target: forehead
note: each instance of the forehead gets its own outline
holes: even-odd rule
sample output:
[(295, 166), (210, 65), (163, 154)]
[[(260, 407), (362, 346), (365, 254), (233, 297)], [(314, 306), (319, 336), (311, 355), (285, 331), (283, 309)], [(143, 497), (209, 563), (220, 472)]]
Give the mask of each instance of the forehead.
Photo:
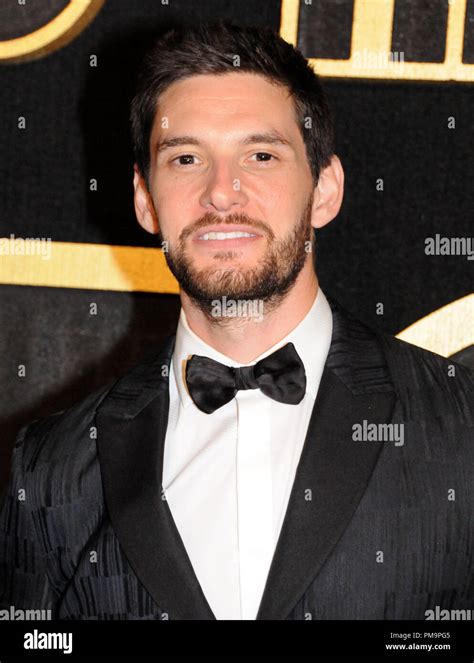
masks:
[(261, 75), (241, 72), (221, 74), (207, 74), (194, 76), (172, 83), (159, 97), (155, 122), (155, 130), (163, 126), (162, 120), (165, 116), (167, 120), (165, 124), (169, 129), (192, 125), (198, 128), (204, 122), (212, 123), (212, 127), (238, 122), (272, 121), (273, 125), (280, 123), (280, 128), (297, 129), (294, 103), (288, 89), (282, 85), (277, 84)]

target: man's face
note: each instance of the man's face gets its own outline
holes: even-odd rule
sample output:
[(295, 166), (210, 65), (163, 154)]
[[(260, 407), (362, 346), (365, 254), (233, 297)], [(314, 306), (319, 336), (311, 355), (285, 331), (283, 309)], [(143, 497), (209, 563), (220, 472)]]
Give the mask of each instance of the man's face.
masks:
[(150, 165), (149, 188), (162, 238), (166, 243), (168, 264), (183, 288), (203, 309), (209, 307), (211, 301), (224, 295), (237, 299), (262, 299), (268, 302), (275, 301), (289, 289), (312, 256), (307, 250), (311, 235), (311, 210), (314, 186), (303, 139), (296, 121), (293, 102), (286, 89), (271, 83), (262, 76), (244, 73), (232, 73), (221, 75), (198, 75), (173, 84), (160, 97), (150, 141)]

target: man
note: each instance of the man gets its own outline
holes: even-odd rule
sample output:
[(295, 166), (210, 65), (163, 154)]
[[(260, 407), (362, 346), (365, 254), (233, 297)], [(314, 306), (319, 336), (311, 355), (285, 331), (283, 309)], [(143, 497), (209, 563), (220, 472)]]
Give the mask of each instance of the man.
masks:
[(134, 180), (136, 215), (141, 226), (160, 237), (168, 264), (180, 284), (182, 309), (176, 334), (121, 378), (67, 410), (23, 427), (15, 445), (12, 480), (1, 511), (2, 606), (51, 609), (57, 619), (424, 619), (429, 609), (472, 609), (473, 536), (473, 376), (465, 367), (366, 328), (324, 295), (318, 283), (312, 252), (312, 234), (337, 216), (343, 196), (343, 168), (334, 153), (330, 114), (317, 77), (299, 52), (269, 31), (221, 23), (168, 33), (157, 42), (142, 65), (131, 115), (136, 160)]

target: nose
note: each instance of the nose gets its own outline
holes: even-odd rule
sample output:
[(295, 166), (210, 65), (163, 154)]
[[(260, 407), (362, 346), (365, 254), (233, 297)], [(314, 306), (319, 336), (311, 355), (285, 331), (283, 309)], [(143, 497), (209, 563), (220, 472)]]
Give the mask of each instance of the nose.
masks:
[(201, 206), (207, 209), (211, 208), (218, 212), (235, 211), (239, 208), (243, 207), (247, 204), (248, 200), (247, 196), (242, 187), (237, 167), (228, 160), (221, 160), (214, 164), (209, 174), (209, 178), (200, 199)]

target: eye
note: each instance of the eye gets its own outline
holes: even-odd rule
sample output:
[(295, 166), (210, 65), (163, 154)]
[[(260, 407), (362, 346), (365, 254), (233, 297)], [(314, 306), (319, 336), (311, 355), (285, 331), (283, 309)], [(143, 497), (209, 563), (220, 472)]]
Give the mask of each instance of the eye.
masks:
[(178, 162), (178, 160), (183, 160), (187, 162), (183, 163), (177, 163), (175, 164), (179, 167), (184, 167), (195, 164), (191, 160), (198, 158), (193, 155), (189, 154), (184, 154), (174, 158), (171, 162), (172, 163)]
[(253, 157), (257, 157), (256, 161), (259, 162), (270, 162), (271, 160), (275, 160), (278, 158), (273, 155), (269, 153), (265, 152), (258, 152), (251, 156)]

